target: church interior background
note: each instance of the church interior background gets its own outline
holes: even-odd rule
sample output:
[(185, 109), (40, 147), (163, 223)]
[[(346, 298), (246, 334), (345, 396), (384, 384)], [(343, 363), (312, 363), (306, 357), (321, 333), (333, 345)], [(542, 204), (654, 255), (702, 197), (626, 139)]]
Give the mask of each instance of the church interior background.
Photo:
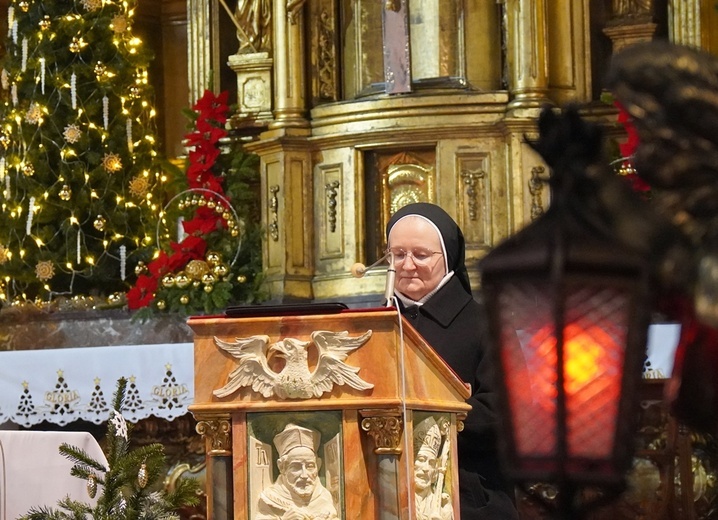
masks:
[[(163, 154), (179, 163), (185, 155), (183, 111), (202, 95), (203, 90), (228, 91), (236, 109), (229, 120), (230, 136), (259, 157), (263, 272), (268, 301), (277, 303), (341, 301), (356, 307), (379, 306), (386, 276), (379, 269), (358, 280), (349, 273), (354, 262), (372, 263), (382, 255), (385, 225), (392, 211), (410, 202), (433, 201), (447, 210), (465, 232), (469, 275), (478, 288), (478, 262), (493, 246), (545, 211), (550, 195), (539, 179), (547, 169), (525, 140), (536, 135), (536, 121), (542, 106), (578, 103), (585, 117), (602, 123), (616, 142), (626, 139), (614, 106), (605, 100), (602, 79), (613, 53), (639, 40), (664, 39), (718, 53), (718, 4), (711, 0), (180, 0), (138, 0), (135, 30), (155, 54), (148, 76), (156, 94), (157, 122)], [(715, 461), (706, 455), (708, 442), (665, 422), (660, 405), (647, 408), (642, 455), (654, 465), (636, 470), (634, 491), (609, 510), (597, 512), (595, 518), (657, 518), (654, 478), (676, 478), (670, 489), (674, 501), (682, 501), (683, 518), (712, 518), (717, 505)], [(87, 317), (65, 316), (41, 324), (31, 318), (13, 322), (0, 318), (1, 350), (13, 351), (155, 343), (191, 343), (191, 333), (181, 318), (159, 317), (138, 326), (124, 312)], [(174, 473), (202, 474), (204, 444), (189, 413), (171, 420), (149, 417), (138, 421), (137, 443), (161, 441), (166, 447)], [(692, 466), (695, 479), (692, 493), (681, 493), (679, 476), (674, 477), (680, 456)], [(56, 425), (45, 422), (33, 428), (98, 428), (85, 422)], [(522, 518), (540, 518), (541, 512), (521, 501)], [(112, 331), (113, 340), (88, 332), (94, 327)], [(0, 18), (6, 16), (9, 0), (0, 0)], [(187, 518), (202, 518), (202, 508), (187, 514)]]

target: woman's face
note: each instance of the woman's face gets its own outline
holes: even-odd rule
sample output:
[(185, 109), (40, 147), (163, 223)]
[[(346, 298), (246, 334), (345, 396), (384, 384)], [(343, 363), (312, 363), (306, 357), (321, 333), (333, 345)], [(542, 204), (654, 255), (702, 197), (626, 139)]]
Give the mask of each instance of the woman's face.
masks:
[[(411, 254), (406, 254), (403, 262), (395, 265), (396, 272), (395, 289), (412, 300), (419, 300), (438, 286), (440, 282), (446, 274), (445, 261), (441, 253), (442, 249), (439, 235), (434, 227), (427, 221), (420, 217), (409, 216), (402, 219), (391, 228), (388, 239), (389, 248), (393, 250), (402, 250)], [(412, 254), (416, 251), (432, 252), (424, 266), (417, 263)]]

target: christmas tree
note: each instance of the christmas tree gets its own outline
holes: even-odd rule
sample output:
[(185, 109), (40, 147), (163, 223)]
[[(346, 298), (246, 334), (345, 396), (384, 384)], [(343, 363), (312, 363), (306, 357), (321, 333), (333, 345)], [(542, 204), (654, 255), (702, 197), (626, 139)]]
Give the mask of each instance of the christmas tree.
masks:
[(90, 498), (98, 498), (95, 506), (68, 498), (63, 499), (58, 503), (59, 509), (45, 507), (33, 509), (20, 518), (24, 520), (82, 519), (147, 520), (164, 520), (179, 519), (179, 515), (172, 513), (181, 507), (198, 504), (199, 481), (192, 479), (179, 479), (173, 492), (167, 493), (157, 489), (156, 483), (161, 483), (164, 471), (165, 457), (162, 445), (157, 443), (129, 450), (132, 425), (127, 423), (121, 413), (125, 396), (127, 381), (122, 377), (118, 382), (107, 430), (105, 454), (109, 467), (89, 456), (84, 450), (65, 443), (60, 446), (58, 451), (74, 463), (70, 475), (87, 481), (87, 490)]
[(46, 302), (59, 295), (109, 295), (123, 293), (134, 280), (134, 267), (144, 248), (154, 242), (156, 219), (162, 204), (163, 167), (156, 153), (154, 114), (146, 72), (151, 56), (132, 31), (135, 0), (72, 0), (62, 1), (12, 0), (8, 12), (7, 50), (0, 74), (2, 98), (0, 109), (0, 302), (17, 302), (36, 300)]

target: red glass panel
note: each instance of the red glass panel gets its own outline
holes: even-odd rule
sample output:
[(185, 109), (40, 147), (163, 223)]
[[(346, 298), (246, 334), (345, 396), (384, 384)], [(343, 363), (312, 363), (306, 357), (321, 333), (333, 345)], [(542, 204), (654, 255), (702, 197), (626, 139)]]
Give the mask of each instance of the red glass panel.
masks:
[[(629, 299), (621, 290), (611, 288), (583, 285), (571, 287), (566, 301), (564, 337), (564, 382), (567, 412), (567, 449), (569, 459), (585, 460), (610, 459), (613, 453), (624, 360)], [(557, 354), (550, 294), (547, 285), (522, 283), (505, 285), (500, 296), (502, 324), (502, 362), (513, 423), (514, 441), (517, 456), (537, 459), (556, 456), (557, 450)]]

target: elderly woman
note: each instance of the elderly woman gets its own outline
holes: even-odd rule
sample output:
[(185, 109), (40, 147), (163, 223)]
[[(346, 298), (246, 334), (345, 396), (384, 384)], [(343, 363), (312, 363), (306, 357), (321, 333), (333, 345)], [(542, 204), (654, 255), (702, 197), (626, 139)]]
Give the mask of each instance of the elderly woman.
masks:
[(485, 357), (487, 331), (481, 306), (473, 297), (465, 264), (465, 250), (463, 234), (452, 218), (438, 206), (426, 203), (415, 203), (403, 207), (392, 216), (387, 227), (388, 246), (393, 255), (396, 278), (394, 287), (401, 313), (460, 377), (471, 386), (473, 394), (468, 401), (472, 408), (465, 421), (465, 427), (458, 437), (458, 448), (461, 520), (489, 519), (493, 520), (518, 519), (511, 488), (502, 478), (498, 469), (495, 395), (491, 386), (491, 373), (493, 368)]

